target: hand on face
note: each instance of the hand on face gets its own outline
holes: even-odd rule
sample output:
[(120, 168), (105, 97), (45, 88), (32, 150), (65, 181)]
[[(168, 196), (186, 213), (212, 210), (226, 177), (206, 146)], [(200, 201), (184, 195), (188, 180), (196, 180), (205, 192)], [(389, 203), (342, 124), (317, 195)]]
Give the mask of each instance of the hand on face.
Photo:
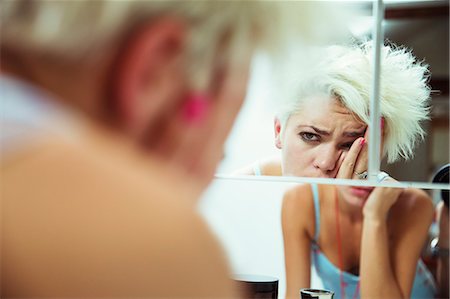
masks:
[[(367, 131), (366, 135), (355, 140), (352, 145), (350, 149), (346, 154), (342, 154), (338, 162), (339, 168), (336, 178), (345, 179), (359, 179), (357, 174), (357, 169), (367, 169), (368, 153), (366, 143)], [(363, 170), (359, 172), (366, 171)]]
[[(358, 174), (365, 172), (368, 168), (368, 149), (367, 145), (368, 135), (368, 129), (364, 136), (355, 140), (350, 149), (346, 154), (341, 156), (339, 162), (339, 170), (336, 177), (344, 179), (361, 179)], [(376, 187), (368, 197), (363, 209), (364, 216), (376, 220), (384, 220), (386, 217), (389, 210), (396, 201), (403, 190), (402, 188), (396, 188)], [(390, 181), (395, 182), (394, 178), (388, 177), (383, 181)], [(381, 123), (382, 130), (384, 129), (383, 123), (383, 118)], [(381, 148), (383, 148), (383, 137), (381, 143)], [(383, 130), (381, 135), (385, 134)]]
[[(276, 146), (282, 150), (283, 168), (283, 175), (289, 175), (313, 177), (336, 178), (340, 166), (344, 160), (344, 153), (348, 152), (355, 140), (364, 135), (366, 125), (356, 118), (352, 112), (335, 99), (327, 96), (313, 96), (304, 100), (301, 109), (289, 116), (288, 120), (286, 121), (284, 130), (281, 130), (281, 125), (279, 120), (275, 120)], [(359, 153), (359, 149), (352, 148), (355, 156), (355, 161)], [(321, 109), (316, 109), (320, 105)], [(344, 176), (341, 178), (348, 178)]]
[[(364, 137), (356, 139), (353, 143), (350, 149), (347, 153), (342, 154), (338, 162), (339, 168), (336, 178), (345, 179), (363, 179), (360, 175), (368, 170), (368, 140), (369, 130), (366, 130)], [(384, 134), (384, 120), (382, 117), (381, 122), (381, 149), (383, 148)]]

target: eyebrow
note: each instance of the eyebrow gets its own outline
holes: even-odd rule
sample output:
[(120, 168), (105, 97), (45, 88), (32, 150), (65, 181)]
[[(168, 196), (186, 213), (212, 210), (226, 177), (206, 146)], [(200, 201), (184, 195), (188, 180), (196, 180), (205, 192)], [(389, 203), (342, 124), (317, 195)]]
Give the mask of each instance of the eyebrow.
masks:
[[(323, 130), (311, 125), (299, 125), (298, 128), (303, 127), (307, 127), (311, 128), (317, 133), (321, 135), (328, 136), (332, 134), (329, 131)], [(364, 136), (366, 129), (365, 129), (361, 131), (353, 131), (345, 132), (344, 131), (343, 136), (348, 137), (359, 137)]]
[(322, 130), (314, 126), (310, 125), (299, 125), (298, 128), (305, 127), (311, 128), (317, 133), (321, 135), (323, 135), (327, 136), (331, 135), (331, 133), (325, 130)]
[(350, 137), (359, 137), (364, 136), (365, 132), (365, 128), (363, 131), (356, 131), (348, 132), (344, 132), (343, 136)]

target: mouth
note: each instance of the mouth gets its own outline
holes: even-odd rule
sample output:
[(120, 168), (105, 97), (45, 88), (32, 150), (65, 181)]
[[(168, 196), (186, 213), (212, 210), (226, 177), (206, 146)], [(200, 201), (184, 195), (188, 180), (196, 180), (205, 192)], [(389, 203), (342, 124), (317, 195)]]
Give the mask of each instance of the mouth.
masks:
[(350, 187), (350, 192), (354, 195), (358, 197), (368, 197), (370, 193), (371, 193), (374, 188), (375, 187)]

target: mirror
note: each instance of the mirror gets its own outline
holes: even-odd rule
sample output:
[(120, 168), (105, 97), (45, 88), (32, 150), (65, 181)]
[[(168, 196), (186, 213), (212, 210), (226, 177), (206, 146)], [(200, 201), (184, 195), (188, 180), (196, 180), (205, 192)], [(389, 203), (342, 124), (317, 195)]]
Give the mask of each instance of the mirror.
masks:
[[(229, 262), (232, 274), (266, 275), (279, 279), (278, 288), (279, 298), (284, 298), (286, 287), (285, 261), (281, 217), (283, 197), (286, 191), (295, 187), (298, 183), (273, 181), (269, 182), (260, 180), (224, 179), (215, 179), (199, 203), (198, 209), (222, 246)], [(312, 268), (311, 277), (311, 288), (322, 288), (322, 283), (314, 268)]]
[[(423, 60), (430, 66), (431, 78), (429, 83), (433, 92), (430, 103), (431, 107), (431, 119), (424, 123), (426, 134), (424, 141), (416, 145), (414, 158), (408, 161), (402, 161), (389, 164), (383, 162), (381, 168), (399, 181), (430, 182), (433, 174), (439, 167), (449, 162), (449, 75), (448, 71), (449, 57), (449, 36), (448, 1), (386, 1), (385, 10), (385, 18), (383, 23), (384, 37), (398, 45), (403, 45), (411, 49), (418, 60)], [(218, 173), (229, 174), (256, 161), (270, 157), (280, 157), (280, 151), (275, 147), (273, 122), (277, 99), (270, 91), (276, 84), (271, 75), (274, 68), (263, 54), (255, 58), (252, 73), (252, 79), (247, 99), (226, 144), (225, 153), (225, 159), (218, 169)], [(353, 2), (361, 8), (361, 18), (348, 26), (355, 40), (363, 40), (370, 37), (373, 23), (371, 2)]]
[[(199, 207), (201, 213), (224, 247), (229, 259), (233, 273), (268, 275), (279, 279), (279, 294), (285, 294), (286, 288), (285, 260), (289, 261), (289, 255), (285, 256), (282, 231), (281, 214), (283, 198), (287, 191), (300, 183), (320, 182), (319, 178), (295, 177), (250, 177), (234, 176), (230, 174), (243, 167), (270, 157), (280, 157), (280, 151), (275, 145), (273, 121), (277, 97), (269, 91), (276, 88), (277, 83), (271, 76), (274, 68), (263, 54), (255, 58), (248, 97), (225, 148), (225, 158), (219, 168), (216, 179), (201, 201)], [(424, 141), (415, 148), (415, 158), (408, 162), (400, 162), (390, 165), (382, 164), (381, 168), (399, 181), (402, 186), (430, 189), (439, 189), (443, 186), (430, 183), (433, 175), (440, 166), (449, 163), (449, 108), (448, 65), (449, 61), (448, 36), (448, 1), (387, 1), (384, 24), (385, 38), (397, 44), (411, 48), (419, 61), (423, 59), (430, 65), (431, 79), (429, 83), (434, 91), (430, 102), (431, 110), (431, 119), (424, 125), (427, 133)], [(372, 8), (370, 2), (354, 2), (364, 9), (359, 23), (350, 28), (354, 39), (362, 40), (370, 35), (372, 23)], [(323, 288), (322, 283), (314, 268), (311, 273), (311, 288)], [(335, 179), (327, 184), (338, 185), (351, 185), (360, 183)], [(440, 200), (440, 192), (430, 192), (436, 204)], [(326, 221), (338, 217), (323, 217), (320, 221)], [(332, 210), (328, 201), (328, 211)], [(387, 185), (382, 182), (375, 185)], [(306, 219), (301, 217), (293, 217), (297, 219)], [(306, 217), (314, 214), (310, 212)]]
[(209, 226), (220, 242), (226, 254), (233, 275), (240, 274), (255, 274), (275, 277), (279, 280), (278, 289), (279, 299), (285, 295), (285, 283), (284, 254), (281, 221), (281, 205), (284, 192), (293, 187), (294, 183), (275, 182), (270, 184), (262, 181), (230, 180), (216, 179), (202, 199), (199, 204), (199, 210)]

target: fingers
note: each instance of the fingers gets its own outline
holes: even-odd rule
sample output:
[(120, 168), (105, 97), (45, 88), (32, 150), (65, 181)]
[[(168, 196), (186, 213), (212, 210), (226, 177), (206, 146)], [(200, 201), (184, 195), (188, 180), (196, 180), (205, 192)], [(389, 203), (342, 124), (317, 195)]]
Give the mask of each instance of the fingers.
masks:
[(360, 173), (368, 170), (368, 145), (367, 147), (368, 137), (369, 133), (367, 129), (366, 130), (364, 137), (364, 143), (357, 158), (353, 174), (354, 174), (356, 178), (361, 179), (354, 173)]
[[(357, 138), (353, 143), (350, 149), (344, 157), (339, 169), (338, 173), (336, 177), (339, 178), (346, 179), (352, 179), (356, 168), (358, 158), (365, 143), (365, 139), (363, 138)], [(366, 165), (364, 169), (368, 168), (367, 167)]]
[(339, 170), (341, 169), (342, 164), (345, 159), (346, 155), (346, 152), (343, 152), (339, 157), (337, 164), (337, 171), (335, 177), (336, 178), (338, 178), (339, 174)]
[(367, 142), (369, 138), (369, 127), (367, 126), (365, 131), (364, 138)]

